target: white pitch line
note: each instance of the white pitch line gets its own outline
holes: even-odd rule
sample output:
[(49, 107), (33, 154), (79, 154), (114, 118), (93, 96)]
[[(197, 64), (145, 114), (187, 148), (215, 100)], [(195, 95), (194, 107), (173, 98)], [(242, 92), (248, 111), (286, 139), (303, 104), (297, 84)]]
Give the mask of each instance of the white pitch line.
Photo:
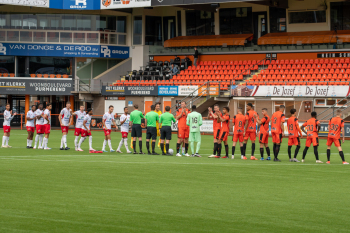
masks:
[[(5, 160), (29, 161), (33, 161), (52, 162), (72, 162), (93, 163), (106, 163), (127, 164), (168, 164), (189, 165), (222, 165), (229, 166), (233, 165), (254, 166), (262, 166), (260, 165), (266, 166), (264, 165), (271, 166), (294, 166), (297, 164), (299, 164), (303, 166), (320, 166), (320, 164), (314, 164), (294, 163), (290, 162), (286, 163), (246, 163), (197, 163), (191, 163), (169, 162), (144, 162), (138, 161), (140, 162), (134, 161), (134, 162), (112, 161), (87, 161), (65, 160), (54, 160), (34, 159), (35, 158), (30, 159), (26, 159), (12, 158), (9, 157), (5, 158), (0, 158), (0, 159)], [(336, 165), (343, 165), (341, 164), (332, 164), (333, 166)], [(230, 161), (229, 159), (226, 160)]]

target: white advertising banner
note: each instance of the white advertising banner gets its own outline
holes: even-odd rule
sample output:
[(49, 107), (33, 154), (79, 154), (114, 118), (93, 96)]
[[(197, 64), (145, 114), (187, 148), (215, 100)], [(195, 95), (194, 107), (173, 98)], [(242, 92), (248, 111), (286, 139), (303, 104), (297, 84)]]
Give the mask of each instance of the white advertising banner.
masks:
[(51, 0), (0, 0), (0, 4), (4, 4), (17, 5), (26, 6), (43, 7), (49, 7), (49, 1)]
[(130, 8), (143, 7), (147, 7), (151, 6), (151, 0), (101, 0), (101, 10), (105, 9), (122, 8)]
[(191, 94), (192, 92), (194, 96), (197, 96), (198, 94), (198, 86), (178, 86), (178, 96), (187, 96)]
[[(200, 132), (207, 133), (213, 133), (213, 121), (209, 120), (203, 120), (203, 123), (201, 127), (200, 128)], [(174, 123), (172, 123), (172, 131), (177, 131), (178, 129), (178, 122)]]
[(267, 96), (276, 97), (344, 97), (348, 96), (350, 91), (349, 86), (255, 86), (253, 92), (252, 90), (251, 96), (258, 96), (269, 97)]

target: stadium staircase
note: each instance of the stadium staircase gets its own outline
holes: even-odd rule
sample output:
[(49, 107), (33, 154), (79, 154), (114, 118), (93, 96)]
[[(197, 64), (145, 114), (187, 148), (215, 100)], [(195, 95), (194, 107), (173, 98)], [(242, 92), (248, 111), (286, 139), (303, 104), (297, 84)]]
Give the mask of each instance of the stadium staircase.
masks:
[(336, 115), (336, 111), (340, 109), (342, 111), (343, 117), (342, 117), (345, 121), (349, 121), (350, 119), (350, 100), (349, 96), (346, 97), (340, 100), (336, 100), (338, 101), (333, 105), (318, 114), (318, 119), (321, 120), (328, 120)]

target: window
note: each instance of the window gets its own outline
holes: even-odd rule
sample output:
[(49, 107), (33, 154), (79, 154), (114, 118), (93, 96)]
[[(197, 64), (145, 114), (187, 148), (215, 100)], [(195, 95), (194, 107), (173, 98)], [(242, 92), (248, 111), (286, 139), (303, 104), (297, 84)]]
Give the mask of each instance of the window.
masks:
[(324, 99), (316, 99), (315, 102), (315, 106), (325, 106), (326, 104), (326, 100)]
[(15, 66), (15, 57), (13, 56), (0, 56), (0, 73), (16, 73), (14, 72)]
[(134, 45), (138, 45), (142, 44), (142, 16), (136, 16), (134, 17), (133, 30), (133, 43)]
[(126, 33), (126, 16), (118, 16), (117, 19), (117, 32), (120, 33)]
[(146, 25), (152, 25), (152, 27), (146, 27), (145, 44), (148, 45), (162, 45), (162, 17), (152, 16), (146, 16)]
[(310, 23), (322, 23), (326, 22), (326, 11), (305, 11), (301, 12), (289, 12), (289, 23), (291, 24)]
[(182, 27), (181, 22), (182, 24), (181, 17), (181, 11), (177, 11), (177, 24), (178, 32), (178, 36), (182, 36)]
[(253, 26), (252, 9), (253, 8), (250, 7), (246, 8), (234, 8), (220, 9), (219, 13), (221, 14), (219, 16), (220, 20), (220, 34), (238, 34), (253, 33)]
[(350, 30), (350, 16), (348, 13), (350, 10), (350, 2), (332, 2), (330, 3), (331, 11), (331, 30), (336, 30), (334, 29), (341, 30)]
[(271, 7), (269, 8), (270, 20), (270, 31), (271, 33), (282, 32), (286, 32), (286, 9), (273, 7)]
[(186, 26), (187, 36), (196, 35), (212, 35), (215, 33), (214, 30), (214, 13), (210, 12), (202, 11), (194, 10), (196, 11), (190, 10), (186, 12)]
[(64, 75), (66, 74), (71, 76), (72, 74), (72, 66), (73, 58), (48, 57), (29, 57), (29, 73), (32, 74), (49, 74), (47, 75), (53, 74), (58, 75), (56, 74)]

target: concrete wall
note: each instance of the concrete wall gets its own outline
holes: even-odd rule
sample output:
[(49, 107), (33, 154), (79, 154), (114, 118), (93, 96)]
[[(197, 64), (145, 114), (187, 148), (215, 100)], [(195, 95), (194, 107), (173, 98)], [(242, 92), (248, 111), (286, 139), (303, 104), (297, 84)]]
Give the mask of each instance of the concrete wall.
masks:
[(92, 107), (94, 112), (94, 115), (102, 115), (106, 112), (104, 112), (105, 104), (105, 97), (101, 96), (94, 96), (93, 99)]
[(120, 80), (120, 76), (122, 75), (126, 75), (128, 71), (131, 71), (132, 65), (132, 58), (129, 58), (119, 63), (113, 67), (104, 72), (98, 76), (93, 79), (97, 80), (101, 80), (104, 83), (112, 83), (116, 81), (116, 80)]

